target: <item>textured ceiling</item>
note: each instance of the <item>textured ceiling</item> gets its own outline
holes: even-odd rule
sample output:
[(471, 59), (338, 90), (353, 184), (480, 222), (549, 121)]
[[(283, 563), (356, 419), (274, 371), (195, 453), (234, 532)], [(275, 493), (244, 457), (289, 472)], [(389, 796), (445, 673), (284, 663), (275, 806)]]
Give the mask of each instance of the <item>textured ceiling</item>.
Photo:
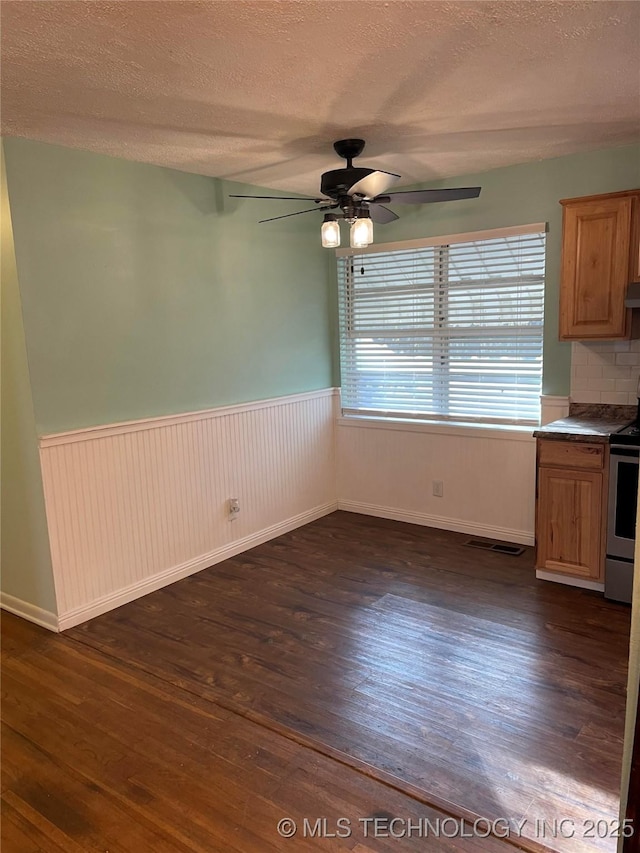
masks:
[(330, 145), (344, 136), (363, 136), (368, 144), (360, 163), (402, 173), (402, 185), (633, 141), (640, 138), (640, 2), (588, 2), (533, 0), (490, 2), (457, 2), (386, 0), (241, 0), (84, 2), (5, 0), (2, 4), (2, 132), (283, 190), (317, 193), (320, 172), (341, 166)]

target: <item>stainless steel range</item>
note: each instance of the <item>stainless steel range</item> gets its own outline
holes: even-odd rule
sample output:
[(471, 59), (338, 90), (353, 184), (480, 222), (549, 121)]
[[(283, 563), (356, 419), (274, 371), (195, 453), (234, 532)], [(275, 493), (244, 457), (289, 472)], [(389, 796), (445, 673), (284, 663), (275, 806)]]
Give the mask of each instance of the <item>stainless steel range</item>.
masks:
[(611, 436), (607, 545), (607, 553), (605, 569), (605, 597), (613, 600), (630, 603), (632, 597), (634, 556), (636, 532), (636, 518), (638, 494), (640, 443), (640, 409), (636, 422)]

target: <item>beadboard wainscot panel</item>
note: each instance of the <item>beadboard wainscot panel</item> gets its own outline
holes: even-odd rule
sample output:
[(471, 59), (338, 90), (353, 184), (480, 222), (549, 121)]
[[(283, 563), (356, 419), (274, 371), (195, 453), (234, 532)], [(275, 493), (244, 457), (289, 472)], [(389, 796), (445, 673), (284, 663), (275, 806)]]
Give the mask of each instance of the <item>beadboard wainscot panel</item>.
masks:
[[(39, 443), (61, 631), (335, 510), (335, 439), (336, 391), (326, 390), (188, 414), (103, 426), (43, 437)], [(238, 498), (241, 512), (230, 521), (228, 499)]]
[[(337, 433), (338, 504), (340, 509), (378, 516), (512, 542), (530, 545), (534, 543), (535, 466), (535, 440), (532, 436), (533, 428), (504, 429), (376, 420), (353, 417), (338, 418)], [(433, 496), (433, 480), (443, 481), (443, 497)]]

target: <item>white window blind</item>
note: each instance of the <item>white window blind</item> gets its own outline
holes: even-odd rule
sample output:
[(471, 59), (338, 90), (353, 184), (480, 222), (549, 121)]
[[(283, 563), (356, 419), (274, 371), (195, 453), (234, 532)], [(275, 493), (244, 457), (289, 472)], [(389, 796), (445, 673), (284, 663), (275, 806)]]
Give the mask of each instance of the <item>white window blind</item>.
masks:
[(542, 361), (545, 250), (544, 225), (444, 238), (442, 242), (399, 244), (338, 253), (343, 412), (349, 414), (444, 420), (531, 424), (539, 423)]

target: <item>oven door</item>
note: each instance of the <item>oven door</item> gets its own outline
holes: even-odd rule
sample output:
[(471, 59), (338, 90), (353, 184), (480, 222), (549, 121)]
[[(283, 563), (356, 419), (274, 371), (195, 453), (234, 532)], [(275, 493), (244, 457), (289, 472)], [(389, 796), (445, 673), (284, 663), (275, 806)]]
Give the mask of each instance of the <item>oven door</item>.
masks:
[(617, 557), (633, 561), (636, 530), (636, 515), (638, 488), (639, 448), (631, 447), (611, 446), (610, 458), (609, 504), (608, 511), (607, 556)]

